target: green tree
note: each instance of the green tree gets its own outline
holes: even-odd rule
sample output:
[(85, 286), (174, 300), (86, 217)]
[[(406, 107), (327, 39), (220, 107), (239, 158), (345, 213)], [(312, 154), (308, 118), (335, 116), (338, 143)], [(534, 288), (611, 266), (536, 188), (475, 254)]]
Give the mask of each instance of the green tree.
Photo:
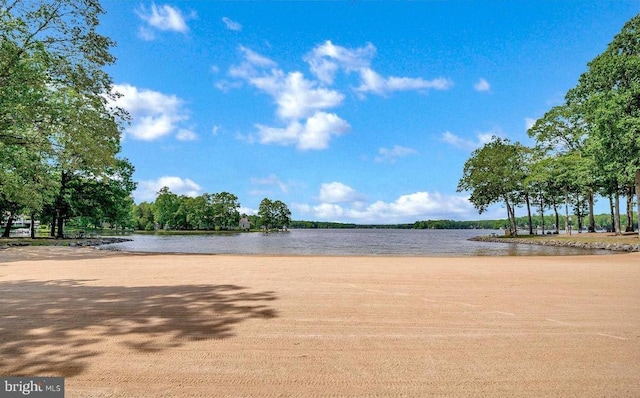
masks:
[(588, 70), (580, 76), (578, 85), (567, 93), (567, 101), (573, 106), (578, 108), (591, 128), (588, 145), (596, 156), (596, 164), (601, 174), (608, 176), (610, 181), (608, 193), (615, 196), (616, 233), (620, 234), (620, 192), (627, 187), (633, 186), (636, 173), (640, 170), (640, 15), (637, 15), (625, 24), (620, 33), (616, 35), (605, 51), (587, 65)]
[(458, 184), (458, 192), (466, 191), (470, 192), (470, 201), (481, 215), (492, 204), (503, 202), (507, 210), (509, 232), (514, 235), (518, 234), (515, 216), (515, 208), (519, 201), (522, 193), (522, 182), (525, 176), (523, 169), (523, 148), (521, 144), (517, 143), (512, 144), (509, 140), (494, 137), (491, 141), (473, 152), (471, 158), (466, 161), (463, 170), (463, 175)]
[(59, 175), (59, 190), (55, 203), (55, 213), (58, 223), (58, 237), (63, 237), (64, 220), (74, 215), (72, 206), (69, 202), (73, 187), (77, 186), (76, 181), (101, 176), (111, 167), (117, 166), (116, 156), (120, 148), (119, 144), (120, 134), (119, 127), (107, 107), (99, 108), (102, 103), (99, 99), (85, 96), (77, 96), (73, 89), (67, 90), (60, 89), (57, 94), (61, 101), (70, 104), (64, 110), (58, 123), (52, 124), (50, 128), (55, 129), (51, 135), (53, 142), (52, 162), (58, 171)]
[[(100, 175), (105, 167), (114, 166), (116, 154), (119, 150), (120, 126), (127, 116), (123, 110), (109, 106), (109, 101), (117, 96), (112, 91), (112, 81), (103, 68), (116, 61), (109, 51), (114, 42), (97, 33), (99, 18), (103, 11), (98, 2), (93, 0), (45, 0), (36, 2), (25, 0), (0, 0), (0, 135), (0, 169), (15, 163), (22, 156), (18, 148), (24, 148), (39, 159), (31, 165), (46, 164), (52, 170), (25, 180), (33, 182), (19, 188), (35, 197), (41, 183), (56, 175), (57, 193), (51, 207), (54, 218), (52, 225), (58, 224), (58, 236), (63, 237), (64, 220), (72, 215), (69, 199), (71, 194), (69, 187), (75, 179)], [(9, 197), (16, 195), (7, 179), (0, 179), (0, 190)], [(39, 205), (19, 203), (35, 211)], [(27, 170), (38, 170), (35, 166)]]
[(552, 159), (546, 156), (538, 156), (533, 162), (531, 166), (531, 172), (526, 179), (526, 184), (531, 188), (532, 196), (539, 209), (541, 220), (542, 235), (545, 233), (545, 209), (550, 208), (555, 201), (555, 195), (553, 194), (555, 187), (553, 173), (554, 169)]
[[(11, 159), (8, 163), (0, 163), (0, 217), (6, 213), (8, 226), (3, 233), (3, 237), (8, 237), (13, 219), (17, 215), (27, 213), (34, 219), (40, 214), (44, 207), (53, 197), (55, 184), (48, 165), (39, 154), (31, 151), (26, 146), (16, 146), (12, 148), (0, 144), (0, 156), (7, 155), (4, 159)], [(31, 232), (32, 238), (36, 233), (32, 227)]]
[(215, 223), (223, 229), (228, 229), (233, 226), (237, 226), (240, 216), (238, 209), (241, 207), (237, 197), (233, 194), (226, 192), (212, 194), (211, 202)]
[[(567, 179), (572, 184), (566, 184), (562, 187), (566, 195), (570, 194), (576, 198), (575, 203), (582, 203), (586, 197), (588, 204), (588, 212), (590, 216), (589, 227), (590, 232), (595, 232), (595, 222), (593, 216), (595, 192), (597, 188), (597, 176), (594, 171), (593, 158), (590, 154), (587, 147), (587, 140), (589, 136), (589, 126), (584, 119), (580, 108), (568, 103), (554, 107), (535, 123), (528, 131), (529, 136), (535, 139), (537, 143), (537, 152), (544, 156), (555, 157), (559, 155), (571, 156), (573, 165), (571, 170), (575, 173)], [(548, 188), (557, 189), (557, 184), (547, 184)], [(580, 221), (582, 212), (578, 211)], [(565, 196), (567, 203), (569, 196)], [(570, 193), (567, 188), (571, 188)]]
[(259, 206), (258, 216), (260, 217), (261, 225), (265, 227), (267, 231), (273, 227), (278, 229), (287, 227), (291, 222), (291, 213), (286, 204), (279, 200), (273, 201), (265, 197), (261, 202)]
[(154, 204), (146, 202), (142, 202), (138, 205), (133, 204), (131, 208), (131, 217), (134, 224), (134, 228), (137, 230), (142, 230), (151, 231), (155, 229), (155, 223), (153, 205)]
[(208, 217), (209, 209), (210, 204), (208, 199), (210, 195), (206, 194), (203, 194), (191, 200), (188, 212), (188, 222), (193, 228), (198, 229), (212, 229), (212, 223)]
[(69, 203), (73, 214), (86, 220), (96, 227), (101, 228), (105, 223), (114, 228), (133, 228), (130, 212), (132, 203), (131, 194), (137, 185), (132, 179), (134, 167), (127, 159), (118, 159), (116, 165), (112, 167), (107, 167), (101, 175), (74, 179), (70, 183), (69, 188), (70, 192)]
[(169, 188), (165, 186), (158, 193), (153, 208), (155, 221), (160, 229), (169, 229), (176, 228), (175, 215), (180, 205), (178, 196), (171, 192)]
[(177, 208), (173, 215), (173, 219), (172, 224), (174, 229), (185, 230), (189, 230), (193, 228), (193, 226), (190, 222), (190, 215), (192, 206), (193, 198), (189, 197), (185, 195), (180, 195), (177, 199)]
[(290, 225), (291, 221), (291, 212), (286, 204), (279, 200), (275, 200), (277, 201), (273, 202), (275, 217), (275, 224), (279, 228), (286, 229)]

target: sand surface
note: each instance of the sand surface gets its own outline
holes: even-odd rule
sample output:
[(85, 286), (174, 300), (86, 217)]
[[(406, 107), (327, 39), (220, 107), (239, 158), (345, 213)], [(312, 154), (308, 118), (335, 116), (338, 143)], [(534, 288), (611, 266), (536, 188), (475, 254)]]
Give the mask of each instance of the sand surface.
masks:
[(607, 256), (438, 258), (382, 257), (309, 257), (182, 255), (129, 255), (85, 249), (12, 248), (0, 251), (0, 375), (66, 376), (66, 397), (431, 397), (640, 397), (640, 254)]

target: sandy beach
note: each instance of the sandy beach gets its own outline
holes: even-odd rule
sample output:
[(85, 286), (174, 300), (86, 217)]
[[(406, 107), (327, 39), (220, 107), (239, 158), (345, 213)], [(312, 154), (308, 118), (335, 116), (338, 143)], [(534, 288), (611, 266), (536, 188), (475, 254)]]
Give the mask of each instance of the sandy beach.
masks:
[(66, 397), (492, 397), (640, 397), (640, 253), (597, 256), (548, 257), (306, 257), (207, 255), (140, 255), (71, 248), (11, 248), (0, 251), (0, 375), (65, 376)]

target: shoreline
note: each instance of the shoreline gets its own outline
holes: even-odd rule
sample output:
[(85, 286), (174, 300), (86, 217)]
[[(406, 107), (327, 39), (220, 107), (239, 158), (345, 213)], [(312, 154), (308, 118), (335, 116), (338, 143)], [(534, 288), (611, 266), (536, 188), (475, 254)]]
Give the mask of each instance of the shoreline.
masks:
[(479, 236), (468, 239), (474, 241), (495, 243), (518, 244), (559, 247), (564, 247), (579, 248), (589, 250), (603, 250), (627, 252), (640, 252), (640, 239), (638, 243), (606, 242), (602, 241), (590, 242), (582, 241), (568, 237), (564, 239), (557, 239), (544, 237), (540, 239), (509, 237)]
[(2, 238), (0, 244), (0, 249), (3, 249), (11, 247), (66, 247), (96, 247), (109, 244), (132, 241), (133, 239), (129, 238), (115, 237), (78, 238), (64, 238), (60, 239), (56, 238), (37, 238), (33, 239), (24, 237), (14, 237), (10, 238)]

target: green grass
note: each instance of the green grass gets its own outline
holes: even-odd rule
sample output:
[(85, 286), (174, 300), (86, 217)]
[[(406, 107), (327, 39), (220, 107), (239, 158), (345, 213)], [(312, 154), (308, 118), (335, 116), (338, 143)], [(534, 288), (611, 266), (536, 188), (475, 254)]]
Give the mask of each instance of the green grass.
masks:
[(9, 244), (27, 244), (33, 246), (48, 246), (63, 245), (67, 245), (76, 240), (70, 239), (58, 239), (47, 237), (38, 237), (34, 239), (26, 237), (14, 237), (10, 238), (0, 238), (0, 247)]

